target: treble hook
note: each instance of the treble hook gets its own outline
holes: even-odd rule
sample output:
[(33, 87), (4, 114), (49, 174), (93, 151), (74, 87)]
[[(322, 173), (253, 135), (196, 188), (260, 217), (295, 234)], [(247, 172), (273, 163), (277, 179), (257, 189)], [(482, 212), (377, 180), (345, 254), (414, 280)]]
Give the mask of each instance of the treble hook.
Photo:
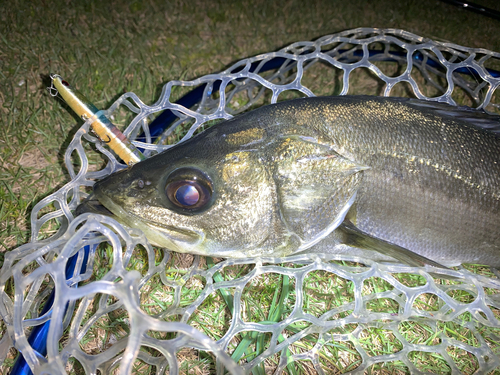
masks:
[(58, 95), (58, 91), (56, 87), (54, 87), (54, 79), (59, 76), (56, 74), (50, 74), (51, 82), (51, 86), (46, 88), (50, 95), (54, 97), (55, 97)]

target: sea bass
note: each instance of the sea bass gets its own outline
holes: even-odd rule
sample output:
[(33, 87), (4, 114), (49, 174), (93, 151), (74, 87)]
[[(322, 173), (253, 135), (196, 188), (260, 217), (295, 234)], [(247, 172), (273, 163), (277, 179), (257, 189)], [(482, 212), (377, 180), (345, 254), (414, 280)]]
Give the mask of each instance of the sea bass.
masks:
[[(358, 96), (337, 96), (299, 99), (266, 106), (218, 124), (187, 141), (100, 181), (94, 185), (94, 197), (121, 223), (142, 230), (152, 244), (180, 252), (222, 257), (284, 256), (303, 251), (343, 253), (366, 256), (376, 260), (394, 259), (412, 265), (456, 265), (462, 263), (475, 263), (500, 266), (500, 136), (485, 127), (500, 128), (499, 118), (475, 110), (413, 99)], [(78, 211), (96, 211), (95, 201), (89, 200)]]

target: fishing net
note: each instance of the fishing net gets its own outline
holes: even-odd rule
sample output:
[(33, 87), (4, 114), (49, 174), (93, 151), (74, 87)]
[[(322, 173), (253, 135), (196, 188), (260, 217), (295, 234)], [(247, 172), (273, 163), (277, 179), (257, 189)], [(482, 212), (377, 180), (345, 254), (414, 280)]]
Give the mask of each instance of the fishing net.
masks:
[[(78, 130), (64, 157), (72, 181), (34, 206), (31, 217), (32, 241), (6, 254), (0, 274), (0, 325), (4, 333), (0, 343), (0, 358), (4, 361), (12, 347), (21, 352), (35, 374), (58, 374), (67, 373), (106, 374), (110, 373), (199, 374), (207, 373), (300, 374), (367, 373), (381, 369), (394, 373), (490, 373), (500, 366), (500, 311), (498, 274), (488, 268), (425, 269), (393, 264), (382, 264), (350, 256), (306, 254), (283, 258), (249, 259), (215, 259), (173, 253), (166, 249), (152, 248), (140, 231), (122, 227), (111, 218), (93, 214), (73, 215), (74, 209), (89, 193), (95, 181), (126, 167), (89, 132), (90, 119)], [(221, 73), (207, 75), (192, 81), (170, 81), (164, 87), (159, 101), (149, 106), (132, 93), (125, 93), (104, 113), (118, 122), (127, 123), (124, 132), (148, 157), (192, 136), (206, 126), (265, 104), (301, 96), (360, 94), (408, 96), (497, 111), (498, 65), (500, 54), (426, 39), (401, 30), (383, 30), (362, 28), (327, 36), (312, 42), (299, 42), (277, 51), (239, 61)], [(39, 354), (28, 339), (37, 327), (47, 327), (47, 356)], [(166, 113), (174, 117), (173, 123), (152, 144), (153, 119)], [(203, 91), (199, 102), (189, 107), (174, 103), (174, 98), (197, 87)]]

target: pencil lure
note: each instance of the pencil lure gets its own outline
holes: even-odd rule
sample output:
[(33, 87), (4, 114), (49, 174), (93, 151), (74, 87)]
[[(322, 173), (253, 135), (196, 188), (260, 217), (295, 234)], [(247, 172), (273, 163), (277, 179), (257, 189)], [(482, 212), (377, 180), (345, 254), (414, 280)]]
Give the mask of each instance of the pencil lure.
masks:
[[(107, 117), (101, 115), (92, 122), (91, 126), (93, 130), (101, 140), (109, 146), (126, 164), (131, 165), (147, 159), (115, 125), (111, 123)], [(72, 109), (77, 115), (86, 120), (95, 116), (99, 110), (81, 93), (75, 89), (66, 81), (60, 76), (56, 74), (51, 74), (52, 86), (49, 90), (54, 97), (58, 92), (64, 100)]]

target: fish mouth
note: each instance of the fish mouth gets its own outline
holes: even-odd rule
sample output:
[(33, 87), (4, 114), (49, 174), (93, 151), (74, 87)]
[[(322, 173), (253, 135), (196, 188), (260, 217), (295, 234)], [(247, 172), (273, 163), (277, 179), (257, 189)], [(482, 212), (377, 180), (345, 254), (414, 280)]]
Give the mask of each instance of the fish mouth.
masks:
[(96, 198), (94, 194), (91, 194), (83, 201), (78, 205), (75, 211), (75, 217), (85, 213), (92, 213), (99, 214), (112, 217), (116, 216), (109, 210)]
[(207, 255), (200, 246), (203, 242), (205, 238), (204, 232), (194, 230), (190, 228), (183, 228), (150, 221), (124, 209), (110, 197), (104, 196), (96, 197), (100, 194), (93, 193), (88, 197), (76, 208), (75, 213), (76, 216), (86, 213), (93, 213), (108, 216), (129, 227), (141, 229), (144, 233), (150, 243), (156, 246), (170, 249), (182, 253), (186, 252), (203, 255)]

